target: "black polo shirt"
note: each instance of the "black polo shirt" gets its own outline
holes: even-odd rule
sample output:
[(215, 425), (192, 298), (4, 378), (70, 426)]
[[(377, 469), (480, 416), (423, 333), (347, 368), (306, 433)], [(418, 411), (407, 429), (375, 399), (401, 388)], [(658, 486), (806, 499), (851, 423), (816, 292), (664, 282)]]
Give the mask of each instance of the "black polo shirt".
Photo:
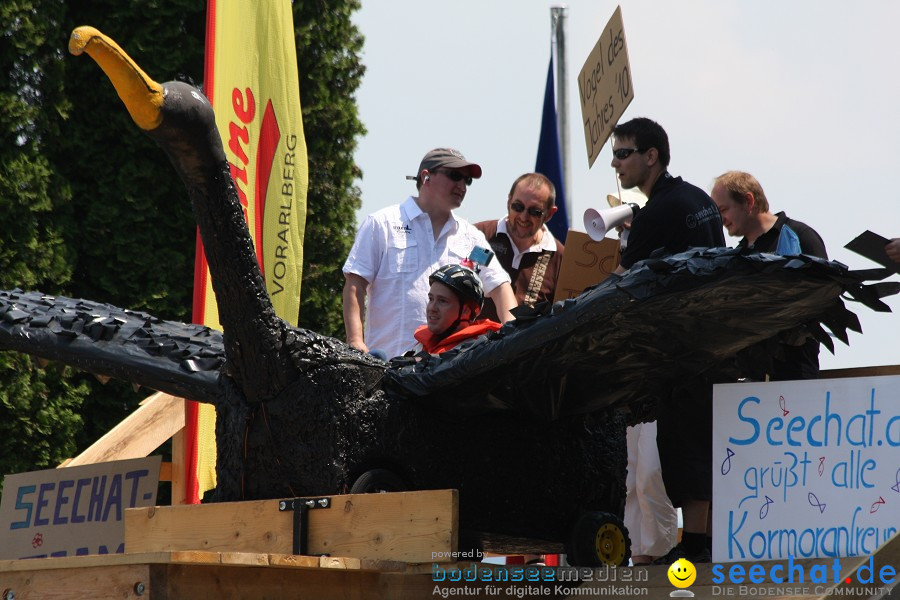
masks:
[(719, 247), (725, 245), (722, 223), (718, 208), (706, 192), (666, 172), (662, 174), (654, 185), (646, 204), (634, 218), (626, 247), (619, 264), (627, 269), (639, 261), (648, 258), (657, 248), (664, 248), (670, 254), (684, 251), (691, 247)]
[[(784, 212), (778, 212), (775, 224), (766, 232), (757, 238), (751, 246), (744, 237), (737, 245), (759, 253), (775, 253), (783, 226), (787, 225), (796, 233), (800, 243), (802, 253), (827, 259), (827, 253), (823, 240), (816, 231), (804, 223), (788, 218)], [(784, 357), (773, 361), (773, 368), (770, 378), (775, 381), (810, 379), (819, 378), (819, 343), (810, 337), (802, 346), (782, 345)]]
[(751, 246), (744, 237), (737, 246), (748, 248), (757, 252), (766, 253), (775, 253), (783, 225), (789, 226), (798, 236), (802, 253), (826, 259), (828, 258), (824, 242), (821, 237), (815, 230), (804, 223), (788, 218), (783, 211), (776, 214), (777, 219), (774, 225), (766, 232), (758, 237)]

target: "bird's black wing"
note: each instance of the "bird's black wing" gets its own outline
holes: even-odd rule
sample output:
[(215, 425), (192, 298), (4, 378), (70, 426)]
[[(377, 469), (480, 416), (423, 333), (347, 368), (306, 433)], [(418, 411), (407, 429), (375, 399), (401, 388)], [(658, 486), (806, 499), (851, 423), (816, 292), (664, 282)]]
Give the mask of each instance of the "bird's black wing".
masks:
[(424, 361), (388, 370), (386, 387), (390, 393), (459, 412), (511, 410), (546, 419), (598, 410), (612, 405), (640, 412), (671, 387), (700, 374), (714, 381), (734, 380), (737, 375), (764, 372), (782, 342), (798, 342), (798, 331), (808, 332), (833, 351), (833, 340), (821, 327), (826, 326), (834, 336), (849, 344), (847, 330), (860, 331), (858, 319), (842, 302), (842, 295), (882, 312), (891, 310), (879, 298), (900, 292), (900, 283), (864, 284), (866, 280), (886, 278), (888, 270), (852, 272), (839, 263), (806, 256), (783, 257), (769, 254), (749, 254), (725, 248), (697, 250), (643, 261), (621, 276), (613, 276), (576, 298), (556, 303), (548, 314), (507, 324), (498, 332)]
[(214, 403), (216, 397), (219, 369), (225, 360), (221, 333), (204, 326), (162, 320), (142, 312), (121, 309), (110, 305), (84, 300), (50, 296), (41, 292), (0, 291), (0, 350), (14, 350), (74, 366), (98, 375), (118, 378), (156, 390), (198, 401)]

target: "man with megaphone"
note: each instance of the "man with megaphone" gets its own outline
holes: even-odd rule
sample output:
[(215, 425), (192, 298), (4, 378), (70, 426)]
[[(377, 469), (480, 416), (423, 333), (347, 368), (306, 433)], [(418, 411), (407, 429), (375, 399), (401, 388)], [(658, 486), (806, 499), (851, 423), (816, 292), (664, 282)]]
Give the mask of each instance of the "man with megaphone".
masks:
[[(691, 247), (716, 247), (725, 245), (722, 223), (717, 206), (703, 190), (668, 173), (670, 154), (667, 134), (659, 124), (647, 118), (636, 118), (616, 126), (613, 131), (613, 158), (611, 162), (623, 189), (638, 188), (648, 197), (646, 204), (633, 218), (627, 245), (623, 251), (616, 273), (622, 273), (661, 248), (667, 253), (682, 252)], [(659, 403), (657, 417), (657, 441), (665, 489), (673, 505), (683, 509), (683, 540), (656, 562), (669, 565), (680, 557), (695, 563), (711, 561), (707, 538), (712, 487), (711, 445), (712, 429), (712, 387), (708, 381), (698, 378), (684, 381)]]

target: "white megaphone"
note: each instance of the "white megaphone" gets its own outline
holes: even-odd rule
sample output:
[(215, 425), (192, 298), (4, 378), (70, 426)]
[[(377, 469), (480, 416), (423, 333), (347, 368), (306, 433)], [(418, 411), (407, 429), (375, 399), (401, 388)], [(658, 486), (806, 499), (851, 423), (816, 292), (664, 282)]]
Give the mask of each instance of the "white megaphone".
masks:
[(625, 204), (600, 211), (593, 209), (587, 209), (584, 214), (584, 225), (587, 233), (592, 240), (597, 241), (603, 240), (608, 231), (633, 218), (639, 212), (640, 208), (638, 204), (634, 203), (625, 203)]

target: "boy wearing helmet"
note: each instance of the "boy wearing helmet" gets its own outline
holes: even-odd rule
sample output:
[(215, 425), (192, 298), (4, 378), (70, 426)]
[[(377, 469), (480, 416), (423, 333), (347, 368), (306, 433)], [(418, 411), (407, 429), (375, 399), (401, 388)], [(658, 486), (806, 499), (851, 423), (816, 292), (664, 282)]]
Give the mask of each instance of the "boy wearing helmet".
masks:
[(417, 328), (414, 335), (422, 350), (431, 354), (438, 354), (451, 349), (463, 341), (500, 329), (501, 325), (497, 322), (485, 319), (475, 320), (483, 307), (484, 295), (481, 280), (475, 272), (461, 265), (445, 265), (431, 274), (429, 278), (430, 285), (426, 310), (426, 324)]

